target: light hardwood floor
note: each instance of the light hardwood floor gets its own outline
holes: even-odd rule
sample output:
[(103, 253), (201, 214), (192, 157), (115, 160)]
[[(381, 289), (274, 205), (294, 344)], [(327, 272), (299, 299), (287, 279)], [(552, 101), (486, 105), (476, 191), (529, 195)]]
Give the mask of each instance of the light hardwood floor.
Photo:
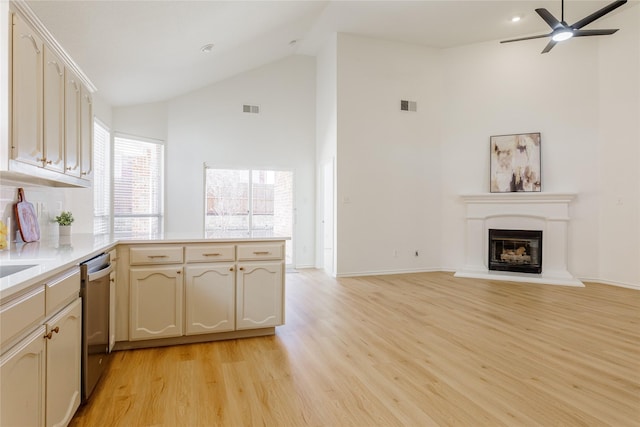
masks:
[(315, 269), (287, 275), (286, 325), (277, 328), (275, 336), (161, 348), (116, 352), (109, 370), (88, 405), (79, 410), (70, 426), (560, 426), (640, 426), (640, 291), (589, 283), (581, 288), (454, 278), (451, 273), (429, 273), (334, 279)]

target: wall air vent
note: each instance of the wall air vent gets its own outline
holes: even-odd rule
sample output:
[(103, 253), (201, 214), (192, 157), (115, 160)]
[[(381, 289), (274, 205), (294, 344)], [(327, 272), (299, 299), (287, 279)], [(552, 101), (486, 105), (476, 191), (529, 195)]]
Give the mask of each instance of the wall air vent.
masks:
[(260, 108), (259, 106), (251, 105), (245, 105), (247, 104), (243, 105), (243, 113), (248, 113), (259, 114), (260, 110)]
[(401, 100), (400, 103), (400, 110), (403, 111), (409, 111), (416, 112), (417, 110), (417, 102), (413, 101)]

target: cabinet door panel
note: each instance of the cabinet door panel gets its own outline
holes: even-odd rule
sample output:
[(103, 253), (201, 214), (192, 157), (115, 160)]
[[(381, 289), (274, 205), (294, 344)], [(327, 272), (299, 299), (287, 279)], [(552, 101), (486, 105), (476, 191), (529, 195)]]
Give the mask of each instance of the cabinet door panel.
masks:
[(65, 173), (71, 176), (80, 177), (81, 170), (80, 167), (80, 129), (79, 125), (80, 115), (79, 111), (80, 107), (80, 93), (81, 87), (77, 77), (69, 70), (65, 70)]
[(276, 326), (283, 324), (283, 293), (284, 289), (283, 278), (283, 263), (238, 263), (236, 294), (236, 329), (247, 329)]
[(235, 271), (234, 264), (217, 264), (215, 265), (188, 266), (185, 273), (186, 287), (186, 302), (185, 306), (186, 314), (186, 335), (227, 331), (235, 330)]
[(130, 268), (130, 340), (148, 339), (181, 336), (183, 329), (182, 325), (183, 289), (182, 266)]
[(42, 109), (43, 79), (43, 44), (41, 40), (29, 26), (16, 15), (14, 15), (13, 38), (12, 81), (13, 94), (12, 101), (12, 158), (19, 161), (39, 166), (43, 166), (42, 137), (42, 122), (43, 114)]
[(64, 66), (59, 58), (48, 48), (44, 45), (44, 87), (43, 108), (44, 122), (43, 135), (44, 167), (60, 172), (64, 172)]
[(92, 98), (88, 90), (82, 85), (81, 92), (80, 119), (80, 138), (81, 170), (81, 178), (90, 179), (93, 171), (93, 121)]
[[(80, 404), (81, 370), (81, 339), (82, 317), (81, 300), (78, 298), (50, 320), (47, 329), (51, 335), (46, 344), (47, 375), (46, 390), (47, 401), (46, 408), (46, 426), (63, 426), (68, 424)], [(54, 332), (56, 327), (58, 332)]]
[(0, 426), (43, 426), (45, 421), (45, 345), (44, 341), (45, 327), (41, 326), (30, 335), (4, 354), (0, 360)]

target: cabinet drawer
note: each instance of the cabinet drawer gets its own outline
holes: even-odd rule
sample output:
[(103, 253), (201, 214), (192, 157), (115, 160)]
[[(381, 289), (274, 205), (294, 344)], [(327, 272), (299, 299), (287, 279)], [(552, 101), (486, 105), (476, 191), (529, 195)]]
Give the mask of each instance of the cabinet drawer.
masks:
[(183, 246), (154, 246), (152, 247), (131, 247), (130, 252), (130, 265), (160, 264), (183, 263)]
[(187, 263), (200, 262), (235, 261), (235, 245), (194, 245), (185, 247), (185, 258)]
[(15, 336), (29, 327), (43, 320), (45, 315), (45, 289), (43, 285), (38, 287), (4, 304), (0, 308), (0, 330), (1, 344), (3, 344)]
[(50, 282), (46, 283), (45, 295), (46, 305), (46, 314), (49, 315), (53, 313), (57, 308), (59, 308), (79, 297), (80, 283), (80, 272), (77, 268), (74, 270), (69, 272), (66, 276)]
[(267, 260), (284, 259), (284, 244), (280, 243), (271, 243), (255, 244), (237, 245), (237, 257), (238, 261), (247, 260)]

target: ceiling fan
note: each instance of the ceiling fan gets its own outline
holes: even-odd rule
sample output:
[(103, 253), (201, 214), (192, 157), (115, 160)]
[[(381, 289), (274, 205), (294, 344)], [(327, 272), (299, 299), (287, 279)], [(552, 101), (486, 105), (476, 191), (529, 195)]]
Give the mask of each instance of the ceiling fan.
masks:
[(628, 0), (619, 0), (612, 3), (580, 20), (572, 25), (568, 25), (564, 20), (564, 0), (562, 0), (561, 18), (560, 22), (545, 8), (534, 9), (538, 14), (552, 29), (551, 33), (502, 41), (499, 43), (504, 43), (534, 39), (540, 38), (551, 37), (551, 39), (541, 53), (547, 53), (555, 46), (557, 42), (563, 41), (573, 37), (608, 35), (615, 33), (619, 29), (587, 30), (582, 30), (581, 28), (598, 19), (625, 4)]

